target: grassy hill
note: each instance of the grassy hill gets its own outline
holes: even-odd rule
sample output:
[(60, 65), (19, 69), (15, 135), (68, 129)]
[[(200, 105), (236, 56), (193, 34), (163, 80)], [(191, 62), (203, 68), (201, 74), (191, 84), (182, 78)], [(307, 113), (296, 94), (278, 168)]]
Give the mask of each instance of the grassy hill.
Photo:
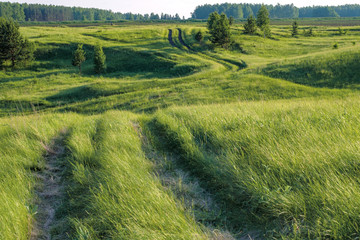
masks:
[[(281, 24), (272, 27), (273, 35), (272, 39), (242, 34), (243, 26), (236, 23), (232, 28), (236, 47), (231, 50), (211, 49), (204, 23), (170, 24), (159, 23), (145, 24), (127, 22), (112, 26), (68, 26), (64, 25), (26, 26), (21, 28), (22, 33), (37, 43), (36, 62), (23, 70), (6, 68), (0, 72), (0, 203), (0, 239), (7, 239), (106, 239), (355, 239), (360, 237), (358, 204), (360, 200), (358, 143), (359, 135), (359, 80), (360, 26), (343, 27), (349, 31), (345, 36), (337, 33), (338, 27), (324, 24), (313, 28), (316, 36), (291, 38), (290, 26)], [(98, 76), (93, 70), (93, 46), (101, 44), (107, 57), (107, 72)], [(83, 43), (87, 58), (81, 76), (71, 64), (72, 55), (79, 43)], [(198, 43), (193, 37), (199, 30), (205, 34), (204, 42)], [(309, 26), (300, 26), (300, 32), (307, 30)], [(169, 28), (171, 36), (174, 46), (169, 43)], [(339, 49), (332, 49), (336, 42)], [(179, 38), (180, 33), (187, 46)]]

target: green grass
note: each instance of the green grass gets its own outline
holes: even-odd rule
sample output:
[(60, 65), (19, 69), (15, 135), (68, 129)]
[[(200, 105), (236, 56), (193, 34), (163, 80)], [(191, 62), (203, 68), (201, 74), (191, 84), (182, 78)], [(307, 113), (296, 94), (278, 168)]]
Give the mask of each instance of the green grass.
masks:
[(64, 124), (76, 120), (76, 117), (70, 114), (64, 115), (52, 115), (42, 116), (36, 115), (28, 117), (13, 117), (6, 119), (0, 119), (0, 125), (1, 143), (0, 154), (1, 158), (0, 165), (1, 186), (0, 193), (1, 206), (0, 207), (0, 239), (28, 239), (32, 228), (34, 218), (36, 217), (37, 208), (34, 204), (35, 195), (33, 190), (35, 185), (35, 179), (31, 172), (40, 171), (44, 168), (44, 161), (45, 147), (52, 136), (56, 135), (58, 130), (64, 127)]
[(359, 203), (358, 148), (357, 144), (359, 136), (358, 126), (360, 120), (357, 114), (359, 101), (356, 97), (343, 100), (303, 101), (277, 101), (245, 103), (226, 105), (213, 105), (197, 107), (178, 107), (158, 112), (148, 124), (159, 137), (158, 144), (176, 155), (180, 155), (181, 166), (200, 179), (204, 187), (215, 194), (216, 198), (223, 207), (228, 224), (238, 230), (250, 229), (255, 226), (262, 229), (266, 237), (301, 239), (329, 238), (333, 239), (356, 238), (360, 234), (356, 224), (359, 220), (359, 212), (357, 207)]
[[(60, 111), (74, 111), (86, 113), (101, 112), (112, 109), (130, 110), (137, 112), (149, 112), (172, 105), (185, 105), (203, 103), (218, 103), (245, 100), (269, 99), (348, 94), (347, 91), (316, 90), (298, 85), (292, 85), (276, 78), (284, 76), (274, 73), (275, 79), (265, 78), (247, 74), (251, 73), (263, 73), (257, 68), (262, 69), (269, 64), (276, 66), (281, 65), (288, 69), (282, 62), (306, 58), (314, 58), (344, 51), (351, 52), (359, 47), (352, 44), (360, 39), (356, 31), (351, 31), (345, 36), (334, 35), (335, 27), (321, 27), (315, 29), (316, 37), (308, 37), (290, 38), (290, 27), (278, 26), (273, 28), (274, 39), (264, 39), (258, 36), (250, 36), (242, 35), (242, 26), (236, 24), (233, 28), (234, 38), (247, 54), (237, 51), (207, 50), (209, 42), (207, 34), (201, 47), (192, 37), (198, 30), (207, 31), (202, 24), (193, 25), (141, 25), (134, 29), (132, 25), (125, 24), (117, 26), (64, 27), (32, 26), (22, 28), (25, 35), (38, 43), (37, 60), (30, 68), (12, 71), (8, 70), (0, 72), (1, 82), (0, 99), (1, 115), (14, 114), (18, 112), (32, 112), (34, 108), (41, 110)], [(102, 75), (94, 75), (92, 64), (93, 48), (97, 43), (102, 44), (107, 57), (108, 71)], [(87, 59), (83, 67), (83, 75), (78, 75), (76, 68), (71, 66), (71, 57), (78, 43), (85, 43), (84, 47), (87, 53)], [(199, 52), (190, 53), (181, 49), (171, 47), (167, 40), (168, 29), (173, 29), (174, 40), (177, 44), (178, 27), (183, 28), (183, 37), (192, 48)], [(339, 42), (339, 50), (333, 50), (332, 46), (334, 42)], [(261, 80), (261, 84), (254, 83), (254, 78)], [(291, 81), (295, 79), (284, 78)], [(326, 65), (326, 59), (322, 62)]]
[[(304, 19), (300, 22), (300, 36), (291, 38), (290, 20), (279, 20), (272, 28), (272, 39), (265, 39), (259, 34), (252, 36), (242, 35), (243, 27), (240, 22), (231, 27), (234, 39), (240, 48), (231, 50), (213, 49), (210, 45), (205, 23), (119, 23), (112, 26), (104, 25), (29, 25), (21, 28), (22, 33), (37, 43), (36, 60), (32, 65), (22, 69), (3, 69), (0, 73), (0, 217), (0, 239), (28, 239), (38, 217), (36, 187), (40, 184), (34, 174), (44, 172), (46, 150), (53, 139), (67, 129), (64, 141), (65, 155), (57, 159), (64, 188), (61, 195), (62, 205), (57, 209), (51, 232), (53, 239), (213, 239), (250, 237), (270, 239), (355, 239), (359, 237), (359, 210), (358, 141), (359, 135), (358, 100), (360, 28), (352, 25), (359, 19), (341, 20), (348, 33), (340, 36), (335, 19), (322, 19), (320, 24), (314, 26), (314, 19)], [(97, 44), (101, 44), (107, 57), (107, 72), (97, 76), (93, 70), (93, 47)], [(71, 64), (72, 55), (78, 43), (84, 43), (86, 58), (81, 76)], [(178, 40), (178, 28), (182, 29), (184, 39), (193, 51), (187, 51)], [(206, 35), (202, 43), (195, 42), (194, 35), (200, 30)], [(172, 47), (168, 41), (168, 29), (172, 29), (176, 47)], [(312, 25), (316, 36), (306, 38), (303, 34)], [(333, 49), (334, 43), (338, 43), (338, 49)]]
[(62, 129), (67, 129), (68, 133), (65, 140), (66, 154), (66, 159), (58, 159), (57, 165), (61, 170), (61, 176), (65, 186), (62, 195), (62, 204), (56, 211), (56, 224), (51, 228), (52, 239), (96, 239), (100, 238), (135, 239), (205, 239), (206, 235), (202, 226), (196, 223), (193, 218), (171, 194), (162, 187), (157, 177), (152, 174), (152, 165), (143, 152), (141, 138), (137, 129), (138, 116), (124, 112), (112, 112), (100, 117), (83, 117), (74, 114), (54, 115), (37, 115), (29, 117), (17, 117), (7, 120), (2, 120), (1, 137), (1, 176), (2, 181), (0, 195), (2, 203), (0, 210), (1, 222), (0, 226), (2, 239), (28, 239), (38, 212), (34, 189), (37, 179), (35, 173), (43, 170), (45, 164), (44, 159), (47, 146), (51, 138), (56, 137)]
[(205, 235), (190, 216), (186, 213), (182, 207), (178, 206), (172, 195), (164, 191), (160, 183), (151, 173), (152, 166), (143, 153), (141, 140), (136, 128), (137, 116), (123, 112), (111, 112), (99, 118), (85, 119), (74, 126), (66, 142), (69, 150), (68, 160), (65, 166), (64, 178), (66, 183), (64, 205), (60, 208), (62, 224), (56, 227), (54, 231), (59, 234), (57, 239), (61, 239), (68, 234), (71, 239), (97, 239), (101, 238), (126, 239), (204, 239)]
[(308, 85), (316, 87), (341, 88), (348, 88), (350, 89), (359, 88), (360, 73), (359, 62), (359, 52), (352, 50), (347, 52), (342, 51), (327, 55), (326, 57), (322, 56), (318, 56), (289, 62), (284, 62), (268, 66), (264, 69), (264, 73), (270, 76), (284, 79), (305, 85)]

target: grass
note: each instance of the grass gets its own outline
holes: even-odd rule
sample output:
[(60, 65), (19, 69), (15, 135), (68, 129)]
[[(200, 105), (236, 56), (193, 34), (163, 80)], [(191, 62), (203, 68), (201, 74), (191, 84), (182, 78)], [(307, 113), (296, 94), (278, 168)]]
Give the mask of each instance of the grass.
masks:
[(349, 51), (342, 51), (327, 55), (326, 57), (320, 56), (293, 61), (289, 63), (287, 62), (271, 65), (264, 69), (264, 73), (270, 76), (284, 79), (305, 85), (310, 85), (316, 87), (341, 88), (347, 88), (351, 89), (358, 88), (358, 83), (360, 75), (358, 65), (359, 61), (358, 52), (353, 50)]
[[(1, 72), (1, 115), (14, 114), (19, 111), (31, 113), (34, 108), (55, 111), (74, 111), (86, 113), (103, 112), (112, 109), (129, 110), (137, 112), (151, 112), (170, 105), (185, 105), (203, 103), (217, 103), (242, 100), (271, 99), (339, 94), (328, 89), (316, 90), (298, 85), (292, 85), (287, 81), (281, 81), (282, 76), (274, 74), (275, 78), (264, 81), (261, 85), (253, 83), (254, 79), (262, 79), (262, 76), (249, 75), (248, 73), (262, 74), (259, 70), (270, 64), (279, 65), (279, 62), (310, 58), (345, 51), (351, 52), (359, 47), (352, 43), (358, 41), (357, 31), (350, 31), (344, 36), (336, 35), (337, 27), (318, 27), (315, 31), (317, 37), (308, 37), (290, 38), (290, 27), (278, 26), (273, 28), (274, 39), (264, 39), (258, 36), (241, 35), (242, 28), (239, 24), (233, 27), (234, 38), (243, 48), (245, 54), (238, 51), (207, 50), (208, 38), (207, 34), (201, 47), (192, 36), (199, 30), (206, 31), (203, 24), (185, 25), (143, 24), (134, 29), (132, 25), (125, 24), (117, 26), (106, 26), (72, 27), (30, 26), (22, 28), (25, 34), (32, 40), (38, 42), (37, 59), (34, 65), (26, 69), (12, 71), (6, 70)], [(107, 57), (108, 72), (101, 75), (94, 75), (92, 64), (93, 46), (98, 43), (102, 44)], [(71, 66), (71, 56), (78, 43), (86, 43), (87, 60), (83, 67), (83, 75), (78, 75), (76, 68)], [(183, 28), (183, 37), (194, 50), (202, 52), (189, 53), (181, 49), (171, 47), (167, 40), (168, 28), (173, 29), (174, 40), (177, 41), (178, 27)], [(339, 50), (333, 50), (332, 46), (334, 42), (339, 42)], [(227, 86), (231, 86), (231, 90), (240, 94), (228, 94)], [(286, 91), (291, 88), (296, 88), (291, 95)], [(350, 30), (357, 27), (345, 27)], [(256, 85), (255, 89), (248, 86)], [(345, 95), (349, 92), (342, 91)]]
[(223, 208), (229, 225), (242, 232), (255, 226), (263, 229), (265, 238), (304, 239), (328, 238), (339, 239), (346, 237), (356, 238), (360, 234), (356, 225), (359, 213), (356, 207), (359, 203), (358, 150), (357, 144), (359, 119), (356, 114), (359, 102), (357, 98), (349, 98), (344, 100), (275, 101), (246, 103), (227, 105), (214, 105), (195, 107), (176, 107), (158, 112), (148, 124), (159, 137), (160, 148), (169, 149), (174, 155), (180, 155), (182, 167), (200, 179), (204, 187), (215, 194), (216, 198)]
[(65, 168), (64, 177), (66, 184), (64, 204), (60, 209), (60, 216), (62, 225), (56, 226), (54, 232), (59, 233), (59, 237), (54, 239), (62, 239), (67, 234), (73, 239), (95, 239), (102, 238), (135, 239), (204, 239), (205, 235), (200, 228), (181, 206), (178, 206), (172, 196), (164, 191), (160, 183), (151, 173), (151, 165), (142, 151), (142, 144), (136, 126), (137, 116), (122, 112), (112, 112), (100, 117), (84, 120), (73, 127), (67, 141), (67, 146), (69, 150), (69, 156)]
[(50, 115), (42, 117), (37, 115), (26, 117), (14, 117), (0, 120), (1, 124), (1, 168), (0, 172), (1, 180), (0, 199), (2, 203), (0, 207), (0, 239), (28, 239), (32, 228), (32, 224), (38, 208), (34, 204), (35, 195), (33, 190), (35, 185), (35, 179), (30, 172), (39, 171), (44, 168), (44, 163), (45, 145), (49, 142), (51, 137), (56, 134), (57, 129), (61, 129), (66, 122), (72, 122), (66, 119), (72, 118), (71, 114), (65, 115)]
[[(212, 49), (204, 23), (117, 23), (113, 26), (105, 25), (30, 25), (21, 27), (22, 33), (37, 43), (36, 62), (24, 69), (3, 69), (0, 73), (0, 202), (0, 239), (28, 239), (38, 217), (36, 187), (41, 185), (35, 173), (44, 171), (48, 144), (67, 128), (64, 144), (66, 156), (56, 159), (64, 188), (61, 194), (62, 205), (56, 209), (55, 221), (50, 225), (53, 239), (241, 239), (245, 237), (272, 239), (354, 239), (360, 237), (357, 224), (359, 220), (358, 157), (358, 79), (359, 27), (352, 24), (359, 19), (340, 20), (347, 35), (338, 35), (338, 23), (331, 19), (322, 19), (320, 24), (314, 26), (314, 19), (302, 19), (300, 23), (300, 35), (292, 39), (290, 20), (279, 20), (272, 28), (272, 39), (265, 39), (260, 35), (242, 35), (243, 27), (240, 22), (231, 27), (234, 38), (239, 47), (233, 50)], [(93, 48), (96, 44), (101, 44), (107, 57), (107, 72), (100, 75), (94, 73), (92, 64)], [(78, 43), (84, 43), (87, 58), (81, 76), (71, 64), (72, 54)], [(189, 51), (178, 41), (179, 27), (182, 31), (182, 36), (193, 51)], [(200, 30), (205, 36), (203, 43), (198, 43), (193, 37)], [(177, 47), (172, 47), (168, 41), (168, 29), (173, 29), (173, 39)], [(307, 37), (301, 33), (312, 25), (315, 36)], [(334, 42), (338, 44), (338, 49), (333, 49)]]

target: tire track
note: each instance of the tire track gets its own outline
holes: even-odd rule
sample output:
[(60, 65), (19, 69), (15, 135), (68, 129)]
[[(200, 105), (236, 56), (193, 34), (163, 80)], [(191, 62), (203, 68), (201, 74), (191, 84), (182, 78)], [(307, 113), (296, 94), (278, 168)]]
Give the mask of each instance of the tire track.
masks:
[(179, 37), (179, 42), (190, 51), (192, 51), (192, 50), (189, 45), (186, 44), (182, 37), (182, 30), (179, 28), (177, 28), (179, 32), (178, 39)]
[(34, 174), (37, 181), (42, 183), (39, 183), (35, 190), (37, 197), (36, 202), (35, 202), (38, 207), (36, 218), (31, 234), (30, 240), (51, 240), (51, 229), (53, 225), (54, 227), (55, 212), (61, 203), (60, 200), (63, 187), (61, 183), (61, 169), (58, 165), (58, 160), (65, 154), (64, 140), (67, 133), (67, 129), (63, 129), (58, 136), (52, 139), (49, 145), (42, 144), (46, 151), (45, 158), (45, 165), (43, 170)]
[(169, 30), (168, 39), (169, 42), (171, 46), (176, 47), (177, 47), (174, 42), (173, 40), (172, 33), (173, 33), (172, 29), (167, 29)]
[[(229, 71), (237, 71), (242, 69), (246, 67), (246, 63), (238, 63), (232, 60), (215, 57), (208, 54), (198, 52), (197, 55), (217, 63), (221, 64)], [(195, 53), (195, 52), (184, 40), (182, 35), (183, 31), (179, 28), (176, 29), (180, 32), (179, 33), (178, 38), (181, 45), (183, 46), (189, 51), (193, 53)], [(172, 30), (170, 29), (168, 30), (171, 30), (171, 40), (172, 38)]]

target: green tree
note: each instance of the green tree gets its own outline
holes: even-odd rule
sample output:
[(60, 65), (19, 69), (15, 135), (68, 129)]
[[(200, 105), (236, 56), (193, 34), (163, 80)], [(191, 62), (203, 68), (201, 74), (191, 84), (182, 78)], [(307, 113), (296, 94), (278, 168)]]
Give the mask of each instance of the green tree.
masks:
[(244, 33), (247, 34), (255, 34), (256, 32), (257, 27), (255, 18), (252, 15), (247, 18), (247, 22), (244, 25)]
[(101, 45), (96, 45), (94, 49), (94, 69), (97, 74), (99, 74), (105, 71), (106, 69), (106, 57), (103, 51), (103, 49)]
[(201, 42), (203, 39), (203, 35), (201, 31), (200, 30), (197, 34), (196, 32), (195, 39), (196, 40), (199, 42)]
[(244, 6), (243, 14), (244, 12), (243, 16), (247, 18), (248, 18), (253, 15), (254, 15), (254, 14), (250, 6), (248, 4)]
[(224, 48), (228, 48), (230, 46), (231, 40), (231, 34), (229, 21), (226, 15), (224, 14), (219, 15), (217, 12), (212, 12), (214, 13), (211, 13), (208, 20), (207, 25), (210, 35), (211, 35), (210, 40), (214, 45), (216, 45), (220, 46)]
[(35, 45), (22, 36), (19, 31), (19, 26), (12, 20), (7, 20), (3, 18), (0, 18), (0, 67), (7, 61), (11, 61), (11, 66), (14, 67), (20, 63), (27, 63), (33, 60), (33, 54), (35, 49)]
[(234, 22), (234, 18), (232, 15), (229, 19), (229, 25), (232, 26)]
[(292, 29), (291, 33), (292, 37), (296, 37), (299, 33), (298, 32), (298, 25), (297, 21), (294, 21), (292, 25)]
[(267, 35), (268, 38), (271, 34), (271, 33), (269, 25), (270, 21), (269, 17), (269, 13), (265, 5), (262, 5), (260, 9), (257, 14), (257, 25), (263, 33), (264, 35), (264, 39)]
[(79, 71), (81, 74), (81, 67), (82, 63), (86, 60), (85, 53), (85, 51), (83, 49), (83, 44), (78, 44), (77, 50), (75, 51), (73, 60), (72, 61), (72, 65), (75, 66), (79, 67)]
[(24, 38), (24, 39), (21, 43), (21, 49), (20, 53), (17, 58), (17, 61), (20, 63), (26, 64), (30, 63), (34, 60), (35, 44), (31, 42), (26, 38)]

